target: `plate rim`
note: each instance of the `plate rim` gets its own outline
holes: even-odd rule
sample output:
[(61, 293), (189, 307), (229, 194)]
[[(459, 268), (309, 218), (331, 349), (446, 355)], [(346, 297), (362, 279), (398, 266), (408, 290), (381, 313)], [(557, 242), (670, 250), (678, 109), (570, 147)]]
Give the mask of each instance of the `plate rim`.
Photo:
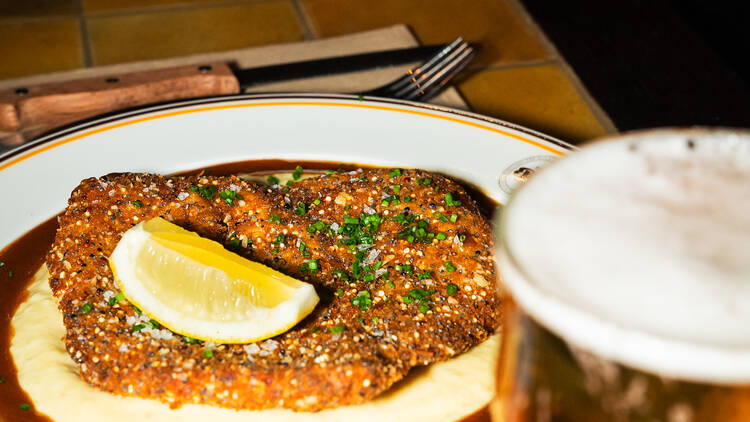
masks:
[(36, 154), (23, 157), (24, 154), (67, 136), (86, 131), (102, 125), (114, 123), (145, 114), (203, 105), (223, 103), (228, 104), (245, 101), (270, 100), (288, 101), (297, 99), (304, 101), (314, 100), (335, 101), (353, 104), (366, 104), (386, 106), (398, 106), (410, 108), (415, 111), (444, 113), (466, 119), (471, 119), (502, 128), (514, 130), (551, 144), (568, 152), (579, 149), (571, 144), (551, 136), (517, 124), (477, 113), (439, 105), (379, 97), (360, 96), (347, 94), (311, 93), (251, 93), (214, 96), (157, 103), (134, 107), (94, 116), (68, 124), (39, 135), (20, 146), (0, 154), (0, 173), (5, 169)]

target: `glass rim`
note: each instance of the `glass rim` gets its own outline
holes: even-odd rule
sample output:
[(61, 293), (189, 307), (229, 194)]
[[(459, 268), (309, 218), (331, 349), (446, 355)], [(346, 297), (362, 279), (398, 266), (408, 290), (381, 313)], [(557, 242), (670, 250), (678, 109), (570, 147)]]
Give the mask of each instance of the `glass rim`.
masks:
[[(508, 242), (506, 227), (510, 224), (507, 211), (512, 208), (519, 193), (526, 188), (524, 184), (511, 194), (496, 226), (496, 251), (497, 269), (500, 279), (519, 306), (529, 317), (573, 346), (630, 367), (663, 376), (687, 381), (726, 385), (750, 384), (750, 348), (718, 346), (667, 337), (617, 323), (595, 313), (584, 310), (556, 294), (540, 287), (516, 258)], [(750, 140), (750, 131), (741, 129), (719, 128), (671, 128), (667, 129), (642, 130), (604, 137), (588, 145), (589, 149), (605, 142), (624, 142), (643, 137), (683, 135), (701, 136), (721, 134), (737, 134)], [(555, 167), (555, 162), (539, 171), (544, 172)]]

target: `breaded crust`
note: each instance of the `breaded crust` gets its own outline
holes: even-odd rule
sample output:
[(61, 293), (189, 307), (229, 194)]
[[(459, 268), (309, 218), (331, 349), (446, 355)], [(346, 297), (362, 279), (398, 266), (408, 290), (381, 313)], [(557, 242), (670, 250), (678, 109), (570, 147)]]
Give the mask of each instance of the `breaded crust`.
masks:
[[(407, 374), (411, 367), (433, 363), (463, 352), (491, 335), (499, 323), (499, 302), (496, 292), (490, 227), (474, 202), (459, 185), (443, 177), (418, 170), (401, 170), (399, 175), (384, 169), (368, 169), (301, 180), (286, 188), (265, 186), (230, 177), (166, 177), (144, 174), (116, 174), (84, 180), (72, 194), (46, 262), (51, 274), (50, 284), (64, 317), (66, 349), (80, 366), (81, 376), (93, 386), (117, 394), (154, 398), (179, 406), (184, 403), (204, 403), (239, 409), (287, 408), (309, 411), (364, 402), (378, 395)], [(322, 300), (313, 313), (288, 332), (254, 345), (213, 345), (187, 342), (183, 337), (147, 323), (128, 302), (112, 300), (118, 290), (107, 260), (123, 233), (139, 222), (159, 216), (226, 245), (231, 249), (315, 285)], [(363, 221), (382, 221), (365, 228)], [(147, 327), (134, 333), (134, 324)]]

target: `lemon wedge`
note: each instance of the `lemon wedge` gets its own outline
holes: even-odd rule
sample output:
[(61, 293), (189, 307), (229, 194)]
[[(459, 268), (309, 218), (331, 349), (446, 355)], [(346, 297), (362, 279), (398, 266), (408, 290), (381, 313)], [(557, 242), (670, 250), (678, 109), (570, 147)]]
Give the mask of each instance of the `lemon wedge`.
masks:
[(174, 332), (197, 339), (219, 343), (250, 343), (268, 338), (288, 330), (312, 311), (319, 299), (312, 285), (292, 278), (263, 265), (244, 258), (225, 249), (219, 244), (157, 217), (140, 223), (124, 233), (109, 259), (116, 280), (125, 297), (149, 316)]

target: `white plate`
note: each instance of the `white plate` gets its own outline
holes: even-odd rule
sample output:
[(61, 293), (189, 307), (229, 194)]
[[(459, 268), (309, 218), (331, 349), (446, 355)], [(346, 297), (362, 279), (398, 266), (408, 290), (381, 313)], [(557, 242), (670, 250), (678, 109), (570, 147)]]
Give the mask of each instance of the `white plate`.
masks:
[(414, 167), (437, 171), (471, 182), (496, 201), (504, 204), (511, 186), (508, 175), (519, 167), (535, 167), (573, 148), (551, 137), (505, 122), (473, 114), (430, 105), (382, 99), (359, 100), (353, 96), (297, 95), (246, 95), (185, 101), (138, 109), (81, 123), (46, 136), (0, 156), (0, 190), (1, 194), (0, 248), (64, 208), (69, 195), (82, 179), (114, 172), (140, 171), (167, 173), (227, 162), (271, 158), (294, 160), (348, 162), (394, 167)]

